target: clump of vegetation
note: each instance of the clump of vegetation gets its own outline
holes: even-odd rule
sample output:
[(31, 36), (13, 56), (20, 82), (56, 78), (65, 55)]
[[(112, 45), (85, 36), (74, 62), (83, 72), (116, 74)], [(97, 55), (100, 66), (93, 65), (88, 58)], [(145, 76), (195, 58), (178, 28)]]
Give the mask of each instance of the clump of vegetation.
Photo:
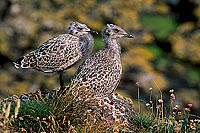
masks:
[[(117, 132), (121, 130), (131, 130), (132, 126), (128, 126), (128, 122), (124, 120), (121, 116), (120, 110), (114, 110), (113, 103), (109, 105), (106, 101), (96, 98), (94, 92), (85, 88), (85, 85), (79, 86), (75, 85), (73, 86), (67, 87), (66, 91), (62, 93), (58, 93), (57, 91), (42, 96), (40, 92), (34, 94), (29, 96), (28, 100), (21, 100), (17, 98), (13, 99), (13, 98), (5, 100), (0, 107), (1, 113), (0, 121), (0, 125), (3, 130), (15, 131), (38, 132), (64, 132), (68, 131), (79, 132), (105, 132), (103, 131), (112, 132)], [(116, 112), (120, 112), (117, 114)]]
[[(157, 101), (152, 101), (153, 89), (151, 88), (149, 89), (150, 93), (150, 98), (149, 102), (146, 103), (146, 108), (147, 106), (148, 113), (143, 115), (139, 107), (139, 111), (138, 113), (134, 115), (134, 118), (132, 122), (137, 128), (137, 132), (167, 132), (172, 133), (187, 132), (195, 133), (199, 131), (200, 131), (200, 117), (195, 115), (190, 114), (191, 108), (192, 108), (192, 104), (188, 104), (187, 107), (181, 108), (180, 105), (176, 104), (174, 102), (176, 98), (175, 93), (173, 89), (169, 91), (170, 93), (170, 97), (169, 110), (166, 109), (167, 105), (164, 104), (164, 101), (162, 97), (162, 93), (158, 87), (161, 96), (157, 97)], [(139, 95), (138, 97), (138, 104), (140, 105)], [(139, 92), (139, 83), (137, 83), (138, 87), (138, 94)]]
[[(156, 101), (153, 101), (153, 89), (149, 88), (150, 94), (150, 100), (146, 104), (147, 110), (148, 110), (147, 114), (143, 114), (140, 108), (138, 113), (136, 113), (132, 110), (132, 106), (131, 102), (117, 95), (110, 96), (102, 100), (96, 97), (94, 91), (88, 90), (86, 89), (87, 85), (83, 84), (84, 85), (74, 85), (66, 88), (65, 92), (60, 93), (56, 91), (53, 91), (49, 93), (43, 94), (39, 91), (31, 95), (29, 95), (28, 100), (20, 99), (18, 97), (14, 96), (7, 99), (2, 102), (0, 108), (0, 128), (4, 131), (20, 131), (33, 132), (75, 132), (170, 132), (174, 133), (185, 132), (197, 133), (200, 129), (200, 120), (198, 116), (189, 114), (193, 104), (188, 104), (186, 108), (182, 108), (174, 102), (176, 98), (174, 90), (170, 90), (170, 97), (169, 110), (166, 110), (161, 90), (159, 96)], [(139, 85), (137, 82), (138, 88), (138, 104), (140, 105)], [(118, 105), (126, 105), (120, 107)], [(129, 112), (125, 111), (129, 110)]]
[(166, 38), (173, 30), (175, 30), (177, 24), (173, 21), (174, 20), (169, 17), (171, 16), (164, 15), (148, 14), (144, 15), (142, 15), (140, 19), (141, 19), (141, 23), (145, 26), (145, 28), (152, 30), (157, 38), (162, 39)]

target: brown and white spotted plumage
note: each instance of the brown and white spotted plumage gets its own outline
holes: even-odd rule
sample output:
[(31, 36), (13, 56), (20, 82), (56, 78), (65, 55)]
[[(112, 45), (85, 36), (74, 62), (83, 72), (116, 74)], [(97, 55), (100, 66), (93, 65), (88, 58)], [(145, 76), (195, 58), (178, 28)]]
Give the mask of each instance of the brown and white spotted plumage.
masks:
[(67, 33), (55, 37), (43, 43), (40, 47), (33, 51), (23, 56), (15, 61), (14, 64), (16, 68), (30, 68), (38, 70), (46, 73), (59, 72), (60, 74), (60, 83), (62, 89), (64, 87), (64, 83), (63, 79), (62, 72), (73, 65), (77, 62), (88, 56), (92, 51), (94, 42), (93, 39), (92, 35), (90, 34), (91, 30), (84, 24), (82, 24), (78, 22), (73, 22), (68, 28)]
[(85, 83), (89, 84), (88, 88), (94, 90), (97, 96), (101, 97), (112, 93), (116, 88), (120, 80), (120, 79), (122, 72), (121, 58), (120, 57), (121, 52), (121, 48), (119, 43), (117, 39), (123, 37), (125, 37), (132, 38), (133, 36), (125, 32), (124, 30), (117, 26), (113, 24), (107, 24), (106, 28), (102, 31), (102, 33), (103, 39), (105, 43), (105, 47), (101, 50), (96, 53), (85, 61), (84, 61), (82, 65), (80, 65), (77, 71), (72, 79), (72, 84), (76, 83)]

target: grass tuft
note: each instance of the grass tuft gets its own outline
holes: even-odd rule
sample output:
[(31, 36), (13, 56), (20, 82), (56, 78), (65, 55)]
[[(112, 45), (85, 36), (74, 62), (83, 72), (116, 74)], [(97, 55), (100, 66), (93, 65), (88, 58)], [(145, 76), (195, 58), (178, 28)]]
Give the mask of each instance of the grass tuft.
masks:
[[(175, 104), (176, 97), (175, 92), (173, 89), (169, 91), (169, 101), (170, 99), (169, 106), (167, 105), (166, 106), (165, 102), (162, 97), (162, 93), (159, 87), (156, 85), (158, 90), (160, 91), (160, 96), (157, 96), (156, 101), (153, 101), (152, 94), (153, 96), (153, 88), (149, 88), (150, 94), (149, 102), (146, 103), (146, 105), (148, 112), (147, 114), (142, 114), (142, 112), (136, 114), (132, 117), (134, 118), (132, 122), (137, 128), (137, 132), (141, 133), (146, 132), (158, 132), (177, 133), (183, 133), (181, 132), (188, 133), (196, 133), (200, 131), (200, 117), (195, 115), (190, 114), (190, 111), (193, 105), (189, 103), (186, 107), (182, 108), (181, 109), (180, 105)], [(165, 110), (167, 106), (169, 107), (169, 110)], [(138, 89), (140, 89), (138, 85), (137, 84)]]
[[(129, 125), (128, 120), (126, 113), (128, 114), (127, 109), (123, 108), (126, 106), (119, 107), (121, 106), (121, 102), (128, 107), (132, 108), (132, 104), (127, 100), (117, 95), (112, 96), (103, 100), (96, 97), (94, 92), (85, 88), (88, 86), (83, 84), (82, 86), (77, 85), (71, 86), (66, 88), (65, 92), (59, 93), (55, 90), (54, 93), (49, 93), (45, 96), (41, 97), (41, 92), (38, 92), (29, 96), (26, 101), (21, 101), (19, 106), (19, 98), (16, 98), (16, 100), (7, 100), (3, 102), (0, 107), (2, 117), (0, 118), (0, 122), (2, 126), (3, 131), (9, 130), (15, 132), (84, 132), (118, 132), (124, 130), (129, 131), (133, 131), (134, 127)], [(117, 108), (113, 105), (118, 104)]]
[[(169, 110), (166, 110), (166, 105), (164, 99), (163, 101), (162, 93), (159, 87), (157, 86), (160, 92), (159, 96), (154, 101), (153, 97), (153, 88), (149, 88), (150, 94), (149, 102), (145, 103), (148, 111), (147, 114), (143, 114), (141, 108), (139, 113), (135, 113), (131, 100), (124, 98), (117, 94), (111, 95), (102, 99), (97, 98), (93, 90), (88, 90), (86, 84), (80, 85), (74, 84), (76, 85), (68, 86), (64, 92), (60, 93), (53, 91), (49, 93), (45, 93), (37, 92), (28, 96), (28, 100), (20, 100), (18, 97), (14, 96), (4, 100), (0, 105), (0, 129), (9, 132), (81, 132), (85, 133), (92, 132), (136, 132), (140, 133), (147, 132), (166, 132), (171, 133), (188, 132), (195, 133), (200, 131), (200, 120), (199, 116), (191, 115), (190, 111), (193, 105), (190, 103), (185, 107), (181, 109), (180, 105), (175, 104), (176, 97), (174, 89), (169, 91)], [(137, 84), (139, 94), (140, 89), (139, 82)], [(140, 97), (138, 94), (138, 103), (140, 106)]]

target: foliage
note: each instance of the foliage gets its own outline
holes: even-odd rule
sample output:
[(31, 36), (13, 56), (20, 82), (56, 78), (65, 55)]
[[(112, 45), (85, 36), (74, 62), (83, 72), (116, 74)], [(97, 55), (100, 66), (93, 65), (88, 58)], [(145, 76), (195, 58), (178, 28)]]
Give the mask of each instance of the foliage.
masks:
[(199, 46), (200, 38), (200, 34), (198, 28), (196, 28), (194, 23), (190, 22), (183, 24), (179, 26), (176, 32), (169, 37), (169, 39), (172, 43), (173, 45), (172, 47), (174, 52), (177, 57), (182, 59), (184, 60), (188, 60), (193, 63), (196, 64), (200, 63), (200, 56), (199, 52), (200, 44)]
[[(160, 92), (160, 96), (158, 96), (156, 101), (153, 101), (153, 88), (150, 88), (149, 91), (150, 92), (149, 101), (145, 104), (148, 111), (145, 115), (143, 112), (139, 112), (135, 114), (132, 123), (136, 125), (137, 129), (136, 128), (137, 132), (167, 132), (172, 133), (187, 132), (195, 133), (199, 131), (200, 129), (200, 117), (192, 114), (190, 112), (193, 105), (194, 104), (187, 104), (187, 107), (180, 108), (182, 107), (176, 103), (176, 97), (175, 92), (172, 88), (169, 92), (169, 101), (168, 105), (166, 105), (164, 100), (162, 98), (162, 92)], [(167, 106), (170, 108), (166, 109)]]
[[(75, 20), (86, 24), (93, 29), (98, 31), (99, 35), (95, 36), (95, 47), (94, 52), (104, 46), (101, 36), (101, 31), (107, 23), (113, 23), (118, 25), (128, 32), (133, 34), (136, 38), (129, 40), (121, 39), (120, 43), (122, 47), (122, 53), (123, 73), (118, 90), (124, 93), (128, 93), (132, 98), (137, 97), (132, 85), (136, 82), (141, 82), (143, 100), (148, 97), (147, 87), (155, 87), (154, 81), (162, 89), (163, 93), (168, 92), (169, 88), (174, 88), (178, 90), (177, 93), (183, 94), (185, 92), (189, 92), (183, 97), (191, 97), (188, 102), (200, 104), (192, 97), (194, 92), (199, 98), (199, 84), (200, 78), (199, 59), (199, 36), (200, 4), (195, 0), (176, 1), (136, 0), (138, 1), (131, 0), (121, 1), (111, 0), (107, 1), (75, 0), (52, 0), (48, 1), (6, 0), (1, 0), (0, 3), (0, 19), (0, 57), (1, 61), (0, 66), (0, 99), (7, 97), (9, 95), (19, 95), (28, 92), (33, 92), (39, 89), (56, 89), (58, 85), (58, 79), (56, 74), (48, 75), (32, 70), (15, 69), (12, 63), (14, 60), (38, 47), (47, 40), (57, 35), (65, 33), (68, 25)], [(68, 84), (78, 65), (66, 71), (65, 72), (65, 84)], [(192, 111), (199, 112), (199, 106), (194, 106)], [(185, 21), (180, 23), (179, 18), (183, 14)], [(180, 99), (181, 104), (186, 104), (185, 99)], [(196, 21), (189, 19), (192, 17), (187, 15), (192, 14)], [(173, 8), (182, 10), (180, 11), (173, 11)], [(183, 7), (178, 6), (185, 3)], [(189, 5), (195, 5), (192, 7)]]
[[(191, 114), (190, 111), (193, 105), (189, 103), (186, 108), (181, 108), (179, 104), (175, 104), (176, 98), (174, 90), (170, 90), (170, 97), (169, 110), (166, 110), (165, 106), (165, 102), (162, 98), (162, 91), (158, 97), (157, 101), (153, 101), (154, 90), (151, 88), (149, 89), (150, 93), (149, 102), (146, 102), (147, 114), (143, 114), (142, 110), (129, 116), (131, 120), (125, 121), (119, 117), (114, 120), (109, 119), (108, 111), (113, 108), (105, 108), (106, 103), (105, 105), (100, 103), (102, 101), (95, 97), (94, 92), (86, 89), (86, 86), (73, 85), (65, 88), (67, 89), (63, 92), (55, 91), (41, 95), (42, 94), (37, 92), (29, 97), (30, 99), (26, 101), (21, 101), (15, 96), (9, 98), (4, 100), (1, 104), (0, 109), (0, 126), (3, 131), (38, 132), (107, 132), (136, 132), (140, 133), (145, 132), (167, 132), (171, 133), (186, 132), (197, 133), (200, 129), (200, 117)], [(31, 98), (35, 97), (35, 99)]]
[(110, 110), (113, 110), (113, 108), (107, 108), (106, 104), (102, 104), (102, 101), (96, 98), (94, 92), (89, 90), (85, 90), (85, 85), (81, 86), (77, 85), (73, 85), (66, 88), (65, 92), (59, 92), (55, 91), (51, 93), (47, 93), (44, 97), (39, 92), (29, 95), (29, 100), (25, 101), (21, 99), (22, 101), (16, 97), (15, 99), (11, 97), (3, 102), (0, 107), (0, 113), (1, 115), (0, 120), (1, 128), (5, 131), (16, 131), (20, 132), (24, 131), (29, 132), (64, 132), (68, 131), (75, 132), (105, 132), (103, 131), (112, 132), (117, 132), (121, 130), (132, 130), (135, 128), (132, 126), (128, 126), (127, 122), (120, 118), (120, 113), (115, 120), (110, 119)]
[(153, 32), (157, 38), (162, 39), (166, 38), (167, 36), (175, 30), (177, 24), (174, 21), (170, 16), (164, 15), (148, 14), (144, 15), (141, 15), (141, 22), (144, 26), (144, 28), (146, 28), (153, 31)]
[(148, 116), (140, 115), (142, 114), (138, 113), (135, 115), (134, 116), (133, 124), (134, 122), (135, 126), (136, 124), (138, 129), (149, 128), (151, 126), (152, 128), (155, 123), (154, 119)]

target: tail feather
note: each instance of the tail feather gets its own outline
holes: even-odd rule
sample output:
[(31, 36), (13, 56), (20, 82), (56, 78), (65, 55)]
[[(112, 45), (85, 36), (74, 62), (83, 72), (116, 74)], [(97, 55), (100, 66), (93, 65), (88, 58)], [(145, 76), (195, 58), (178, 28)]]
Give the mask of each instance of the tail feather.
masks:
[(20, 57), (20, 58), (13, 62), (14, 66), (17, 68), (23, 68), (22, 61), (24, 58), (25, 57)]

